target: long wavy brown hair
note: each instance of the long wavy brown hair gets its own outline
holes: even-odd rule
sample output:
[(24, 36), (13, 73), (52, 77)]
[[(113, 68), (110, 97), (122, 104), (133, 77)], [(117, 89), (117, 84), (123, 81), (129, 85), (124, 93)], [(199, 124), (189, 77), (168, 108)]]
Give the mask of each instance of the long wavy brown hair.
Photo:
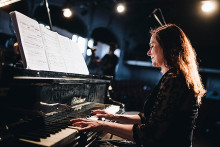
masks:
[(167, 66), (177, 68), (184, 76), (185, 77), (188, 88), (192, 91), (194, 95), (197, 99), (199, 105), (201, 104), (201, 100), (204, 95), (205, 95), (206, 91), (202, 83), (200, 75), (198, 71), (198, 63), (196, 57), (196, 53), (189, 40), (183, 31), (177, 25), (173, 24), (168, 24), (163, 26), (162, 26), (155, 29), (151, 30), (151, 35), (154, 34), (156, 35), (156, 39), (162, 48), (163, 49), (164, 57)]

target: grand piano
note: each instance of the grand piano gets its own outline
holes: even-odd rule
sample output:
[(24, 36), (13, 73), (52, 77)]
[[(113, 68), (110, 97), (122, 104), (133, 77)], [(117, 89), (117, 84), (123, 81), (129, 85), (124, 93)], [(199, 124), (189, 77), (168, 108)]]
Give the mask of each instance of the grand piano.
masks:
[(91, 110), (98, 109), (103, 109), (112, 113), (123, 113), (123, 104), (116, 102), (110, 98), (108, 88), (111, 83), (112, 77), (108, 76), (88, 75), (74, 74), (70, 73), (46, 71), (29, 70), (19, 67), (15, 67), (2, 64), (0, 67), (0, 100), (1, 98), (0, 107), (0, 146), (89, 146), (93, 144), (95, 140), (100, 139), (106, 132), (78, 132), (71, 124), (68, 120), (75, 118), (83, 118), (98, 119), (91, 115)]

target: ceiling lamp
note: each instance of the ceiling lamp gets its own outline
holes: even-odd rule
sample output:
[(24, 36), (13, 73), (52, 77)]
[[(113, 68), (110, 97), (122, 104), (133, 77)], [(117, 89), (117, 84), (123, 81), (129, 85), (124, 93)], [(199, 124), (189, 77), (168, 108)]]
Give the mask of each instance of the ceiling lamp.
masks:
[(119, 3), (116, 8), (117, 12), (119, 13), (123, 13), (125, 10), (125, 5), (121, 3)]
[(215, 11), (216, 7), (217, 4), (213, 1), (202, 1), (202, 3), (201, 7), (202, 11), (206, 13), (210, 13), (214, 11)]
[(63, 8), (63, 13), (64, 17), (68, 18), (72, 16), (72, 12), (71, 9), (67, 8), (65, 8), (64, 10)]
[(0, 7), (2, 7), (13, 3), (16, 2), (21, 1), (19, 0), (1, 0), (0, 3)]

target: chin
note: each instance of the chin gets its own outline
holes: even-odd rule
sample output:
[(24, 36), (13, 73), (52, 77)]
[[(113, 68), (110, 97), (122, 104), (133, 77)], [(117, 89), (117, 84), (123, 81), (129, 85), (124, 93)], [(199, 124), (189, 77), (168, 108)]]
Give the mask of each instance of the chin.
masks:
[(156, 63), (154, 61), (152, 64), (154, 67), (158, 67)]

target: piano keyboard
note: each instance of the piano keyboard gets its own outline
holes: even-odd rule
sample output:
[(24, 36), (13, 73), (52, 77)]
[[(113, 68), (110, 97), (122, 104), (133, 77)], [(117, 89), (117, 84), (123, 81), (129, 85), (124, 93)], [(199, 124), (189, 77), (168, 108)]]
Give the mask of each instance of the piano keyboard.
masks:
[(31, 122), (24, 123), (23, 127), (19, 128), (16, 129), (17, 137), (18, 135), (19, 140), (23, 142), (28, 143), (39, 146), (54, 146), (52, 147), (59, 146), (63, 146), (68, 144), (74, 141), (75, 139), (76, 145), (78, 140), (81, 140), (86, 138), (87, 139), (82, 142), (88, 142), (92, 140), (95, 136), (97, 132), (81, 132), (79, 133), (75, 127), (73, 127), (69, 120), (75, 118), (82, 118), (97, 119), (97, 117), (93, 116), (91, 116), (91, 110), (99, 109), (103, 109), (108, 112), (114, 114), (120, 111), (120, 107), (115, 105), (111, 105), (105, 108), (106, 105), (98, 103), (91, 103), (89, 102), (81, 105), (73, 106), (71, 110), (62, 112), (54, 112), (46, 114), (46, 117), (42, 120), (31, 120)]

